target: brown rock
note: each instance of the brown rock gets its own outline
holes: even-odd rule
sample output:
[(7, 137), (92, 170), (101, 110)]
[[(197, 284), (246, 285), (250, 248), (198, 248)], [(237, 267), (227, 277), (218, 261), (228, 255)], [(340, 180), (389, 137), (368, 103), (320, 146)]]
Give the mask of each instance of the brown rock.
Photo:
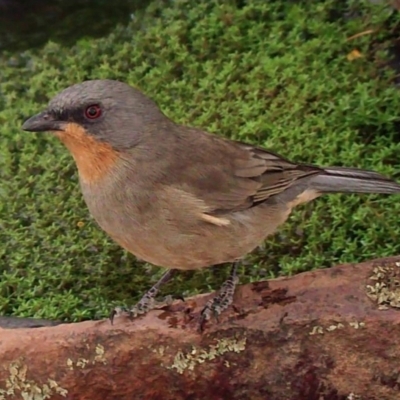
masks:
[(234, 308), (223, 315), (219, 324), (214, 321), (209, 322), (203, 335), (196, 332), (198, 312), (211, 295), (198, 296), (183, 303), (178, 302), (131, 322), (118, 318), (112, 327), (107, 320), (32, 329), (0, 329), (0, 392), (5, 399), (88, 399), (92, 400), (145, 399), (177, 400), (181, 399), (322, 400), (400, 399), (400, 299), (400, 256), (356, 265), (346, 265), (300, 274), (294, 277), (256, 283), (239, 287)]

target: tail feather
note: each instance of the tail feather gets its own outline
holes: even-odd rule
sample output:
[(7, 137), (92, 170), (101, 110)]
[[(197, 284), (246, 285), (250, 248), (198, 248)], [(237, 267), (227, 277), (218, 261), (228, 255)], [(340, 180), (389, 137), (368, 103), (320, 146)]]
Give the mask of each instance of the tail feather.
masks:
[(338, 193), (342, 192), (359, 193), (372, 193), (387, 194), (400, 193), (400, 185), (393, 180), (376, 172), (352, 168), (330, 167), (328, 168), (324, 168), (324, 173), (316, 175), (311, 179), (311, 187), (319, 192), (326, 193)]

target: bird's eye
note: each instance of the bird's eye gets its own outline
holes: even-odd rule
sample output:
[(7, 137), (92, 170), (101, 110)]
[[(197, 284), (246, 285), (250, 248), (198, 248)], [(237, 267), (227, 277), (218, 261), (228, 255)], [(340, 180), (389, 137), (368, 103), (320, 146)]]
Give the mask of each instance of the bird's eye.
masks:
[(89, 119), (96, 119), (100, 117), (102, 113), (100, 106), (96, 105), (90, 105), (92, 106), (88, 106), (85, 110), (85, 117)]

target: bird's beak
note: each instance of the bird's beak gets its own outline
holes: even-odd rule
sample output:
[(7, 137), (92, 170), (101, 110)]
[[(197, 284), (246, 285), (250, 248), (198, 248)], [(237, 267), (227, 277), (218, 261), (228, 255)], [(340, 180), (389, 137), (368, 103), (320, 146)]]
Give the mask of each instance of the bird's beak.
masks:
[(22, 126), (22, 129), (25, 131), (37, 132), (52, 131), (63, 131), (67, 122), (56, 120), (51, 114), (46, 111), (37, 114), (26, 120)]

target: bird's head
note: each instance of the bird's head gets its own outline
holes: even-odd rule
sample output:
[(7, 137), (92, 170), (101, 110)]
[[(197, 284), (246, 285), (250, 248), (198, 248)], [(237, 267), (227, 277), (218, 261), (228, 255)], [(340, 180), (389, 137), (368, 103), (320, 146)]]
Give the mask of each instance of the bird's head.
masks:
[(154, 102), (138, 90), (122, 82), (111, 80), (90, 80), (69, 87), (58, 94), (50, 101), (46, 109), (25, 121), (21, 128), (26, 131), (37, 132), (51, 131), (65, 144), (72, 154), (77, 164), (81, 177), (89, 179), (90, 171), (103, 171), (102, 165), (112, 164), (117, 158), (119, 154), (138, 145), (147, 132), (152, 132), (158, 123), (164, 123), (167, 119)]

